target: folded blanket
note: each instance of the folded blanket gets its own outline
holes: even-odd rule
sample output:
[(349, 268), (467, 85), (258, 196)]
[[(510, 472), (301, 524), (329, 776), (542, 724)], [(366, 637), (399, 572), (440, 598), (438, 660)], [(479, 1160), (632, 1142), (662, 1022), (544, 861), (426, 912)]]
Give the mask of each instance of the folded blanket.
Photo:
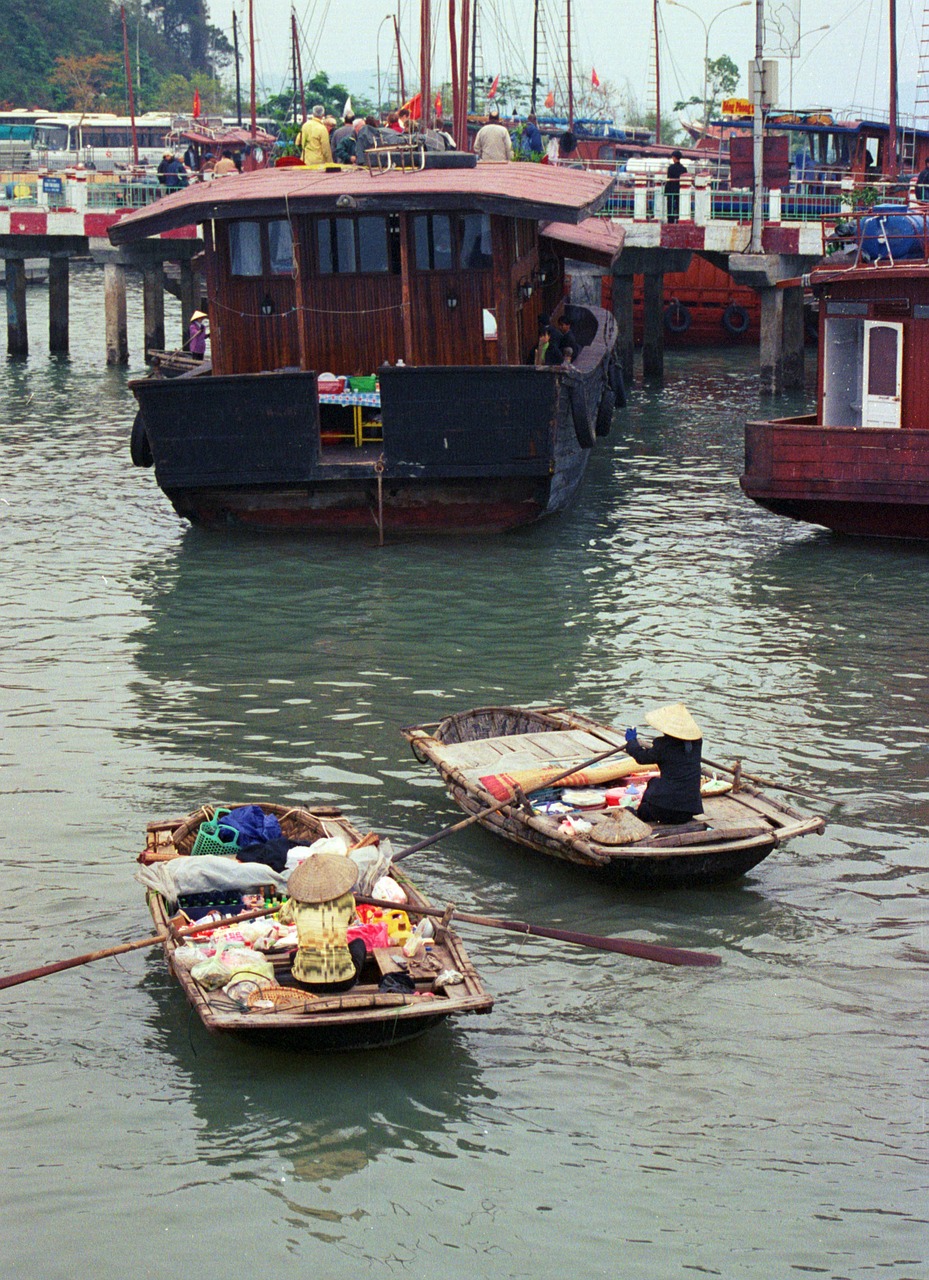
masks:
[[(514, 799), (516, 785), (527, 793), (548, 785), (563, 772), (563, 766), (555, 765), (481, 777), (478, 781), (498, 800)], [(642, 765), (629, 757), (592, 766), (559, 779), (557, 786), (567, 788), (593, 786), (600, 786), (631, 774), (647, 772)]]

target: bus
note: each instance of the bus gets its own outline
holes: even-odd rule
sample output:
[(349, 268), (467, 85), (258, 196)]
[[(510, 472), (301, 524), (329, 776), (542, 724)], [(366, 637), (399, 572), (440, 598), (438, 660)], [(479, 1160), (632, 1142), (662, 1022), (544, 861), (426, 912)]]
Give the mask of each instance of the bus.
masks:
[[(36, 118), (33, 125), (33, 161), (35, 167), (57, 169), (80, 165), (102, 171), (111, 171), (134, 163), (132, 118), (103, 113), (47, 113)], [(166, 139), (172, 128), (173, 118), (170, 114), (149, 112), (136, 117), (135, 128), (139, 164), (157, 165), (166, 147)]]

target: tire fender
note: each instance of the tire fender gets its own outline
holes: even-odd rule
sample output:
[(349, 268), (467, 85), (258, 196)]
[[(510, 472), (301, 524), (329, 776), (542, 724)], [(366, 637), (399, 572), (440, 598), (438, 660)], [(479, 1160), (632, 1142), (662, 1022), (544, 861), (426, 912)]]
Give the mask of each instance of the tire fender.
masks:
[(612, 425), (613, 414), (616, 403), (616, 397), (611, 387), (607, 384), (603, 389), (598, 407), (595, 428), (596, 436), (602, 438), (609, 435)]
[(663, 319), (665, 326), (671, 333), (684, 333), (691, 327), (692, 319), (690, 310), (682, 303), (675, 301), (665, 308)]
[(622, 408), (627, 407), (627, 397), (623, 372), (620, 362), (614, 358), (609, 365), (608, 374), (609, 385), (614, 397), (615, 407)]
[(745, 333), (749, 328), (750, 318), (746, 309), (736, 303), (730, 303), (723, 312), (722, 319), (722, 324), (725, 330), (732, 336), (739, 336)]
[(136, 414), (132, 427), (130, 441), (130, 455), (134, 466), (149, 468), (153, 465), (153, 457), (141, 410)]

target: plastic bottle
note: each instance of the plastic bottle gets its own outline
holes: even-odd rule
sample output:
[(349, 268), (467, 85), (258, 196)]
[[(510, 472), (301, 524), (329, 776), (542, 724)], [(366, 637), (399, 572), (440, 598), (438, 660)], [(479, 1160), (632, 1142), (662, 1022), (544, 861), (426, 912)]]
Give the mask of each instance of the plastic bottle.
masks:
[(425, 926), (427, 922), (424, 917), (415, 925), (409, 937), (403, 945), (402, 952), (408, 959), (412, 959), (420, 955), (425, 950)]

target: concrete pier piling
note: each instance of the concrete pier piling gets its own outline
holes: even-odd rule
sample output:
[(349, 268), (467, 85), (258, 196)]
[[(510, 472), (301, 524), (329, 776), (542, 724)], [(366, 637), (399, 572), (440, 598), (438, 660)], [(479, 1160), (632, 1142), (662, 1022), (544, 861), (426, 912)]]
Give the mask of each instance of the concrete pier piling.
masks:
[(5, 263), (6, 283), (7, 331), (7, 349), (9, 355), (23, 357), (28, 355), (28, 342), (26, 296), (26, 274), (25, 259), (21, 257), (7, 257)]
[(104, 283), (106, 358), (107, 365), (127, 365), (129, 358), (127, 321), (125, 268), (119, 263), (106, 263), (104, 267)]

